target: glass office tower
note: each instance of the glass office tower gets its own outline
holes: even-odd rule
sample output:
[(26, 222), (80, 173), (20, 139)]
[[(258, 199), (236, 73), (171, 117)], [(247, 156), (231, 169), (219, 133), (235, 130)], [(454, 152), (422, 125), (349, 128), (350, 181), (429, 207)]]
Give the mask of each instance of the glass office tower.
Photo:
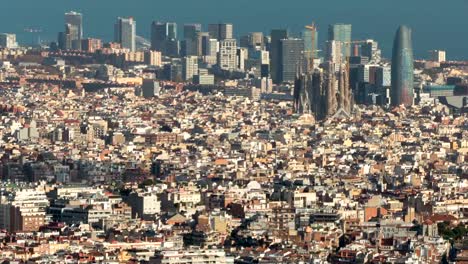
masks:
[(391, 105), (395, 106), (402, 105), (409, 106), (413, 104), (413, 91), (414, 85), (413, 66), (413, 55), (411, 33), (411, 29), (406, 26), (400, 26), (397, 31), (395, 36), (392, 54), (391, 79)]

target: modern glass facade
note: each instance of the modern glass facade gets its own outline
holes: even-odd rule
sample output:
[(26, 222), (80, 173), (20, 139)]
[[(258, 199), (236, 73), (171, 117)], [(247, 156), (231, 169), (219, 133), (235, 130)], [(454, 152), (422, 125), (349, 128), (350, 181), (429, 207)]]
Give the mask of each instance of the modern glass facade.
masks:
[[(312, 33), (312, 31), (307, 29), (302, 31), (301, 36), (304, 41), (304, 52), (307, 54), (313, 53), (313, 58), (318, 58), (318, 31), (316, 30)], [(313, 33), (315, 35), (313, 38), (312, 36)]]
[(280, 57), (281, 53), (280, 49), (281, 41), (282, 39), (286, 39), (288, 38), (288, 34), (287, 30), (283, 29), (274, 29), (271, 31), (270, 38), (271, 36), (270, 45), (270, 69), (272, 79), (275, 84), (280, 83), (281, 76), (280, 67), (281, 58)]
[(127, 48), (131, 51), (135, 51), (136, 49), (136, 24), (135, 20), (131, 17), (127, 18), (121, 18), (119, 17), (115, 25), (115, 41), (121, 44), (122, 48)]
[(80, 41), (83, 37), (82, 15), (81, 13), (77, 13), (77, 12), (72, 11), (70, 12), (65, 13), (65, 24), (69, 24), (75, 26), (78, 30), (76, 31), (78, 31), (75, 36), (72, 36), (72, 39), (80, 39)]
[(350, 24), (331, 24), (333, 25), (329, 25), (328, 34), (328, 41), (337, 41), (342, 42), (342, 54), (344, 58), (351, 56), (351, 45), (352, 25)]
[(411, 29), (406, 26), (400, 26), (397, 31), (395, 36), (392, 55), (391, 80), (392, 85), (391, 94), (391, 104), (394, 106), (402, 105), (409, 106), (413, 104), (413, 92), (414, 84), (413, 67), (414, 69), (413, 60), (413, 55), (411, 33)]
[(303, 57), (304, 43), (302, 39), (295, 39), (289, 38), (291, 39), (282, 39), (280, 42), (280, 73), (281, 75), (280, 82), (294, 82), (297, 76), (297, 70), (302, 66), (303, 60), (302, 62)]

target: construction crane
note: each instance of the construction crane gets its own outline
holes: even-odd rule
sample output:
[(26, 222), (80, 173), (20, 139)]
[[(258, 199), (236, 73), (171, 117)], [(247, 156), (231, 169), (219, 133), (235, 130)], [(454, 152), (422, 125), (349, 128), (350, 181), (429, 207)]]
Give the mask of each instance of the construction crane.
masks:
[[(41, 28), (31, 27), (26, 27), (22, 30), (25, 32), (29, 34), (30, 34), (31, 38), (31, 45), (39, 45), (41, 44), (41, 40), (40, 35), (42, 33), (42, 29)], [(37, 40), (37, 44), (36, 42)]]
[(310, 73), (313, 71), (314, 65), (315, 53), (317, 49), (316, 44), (316, 38), (317, 28), (314, 22), (312, 22), (311, 25), (306, 25), (305, 28), (311, 32), (311, 50), (306, 53), (310, 53), (311, 54), (306, 54), (307, 58), (307, 72)]

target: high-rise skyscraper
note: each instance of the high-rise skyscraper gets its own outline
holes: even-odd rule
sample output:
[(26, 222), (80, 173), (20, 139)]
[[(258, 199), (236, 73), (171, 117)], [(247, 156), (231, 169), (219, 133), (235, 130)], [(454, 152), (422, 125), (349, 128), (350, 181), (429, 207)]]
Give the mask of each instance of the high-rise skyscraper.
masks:
[(430, 53), (430, 60), (436, 62), (445, 62), (446, 60), (446, 51), (440, 50), (431, 50)]
[(151, 50), (161, 51), (163, 55), (172, 56), (177, 56), (179, 52), (179, 43), (177, 39), (177, 24), (172, 22), (167, 22), (163, 23), (154, 21), (151, 25)]
[(59, 48), (65, 50), (72, 49), (77, 50), (81, 49), (81, 41), (83, 36), (82, 15), (83, 14), (71, 11), (64, 14), (65, 26), (65, 31), (59, 33), (58, 40)]
[(318, 59), (318, 33), (317, 28), (313, 23), (312, 25), (306, 26), (306, 29), (302, 31), (302, 32), (301, 36), (304, 41), (304, 54), (307, 59), (306, 64), (307, 62), (307, 68), (309, 72), (313, 69), (314, 59)]
[(151, 49), (159, 51), (161, 51), (164, 42), (167, 38), (167, 25), (164, 23), (153, 21), (151, 25)]
[(83, 37), (83, 31), (82, 18), (82, 14), (74, 11), (70, 11), (70, 12), (65, 13), (65, 24), (69, 24), (75, 26), (77, 29), (77, 35), (73, 36), (72, 37), (73, 41), (74, 39), (78, 39), (81, 40)]
[(180, 45), (184, 48), (181, 51), (181, 53), (186, 56), (199, 55), (199, 45), (198, 47), (199, 42), (198, 35), (201, 31), (201, 24), (185, 24), (184, 27), (184, 36), (183, 45)]
[(243, 47), (247, 48), (251, 50), (262, 50), (265, 46), (263, 33), (261, 32), (252, 32), (247, 35), (241, 37), (241, 39), (240, 46)]
[(120, 16), (114, 26), (114, 33), (115, 41), (121, 44), (121, 47), (129, 49), (131, 51), (135, 51), (136, 49), (136, 22), (132, 17), (126, 18), (122, 18)]
[(335, 64), (339, 64), (343, 61), (343, 57), (342, 50), (343, 42), (332, 40), (326, 42), (326, 60)]
[(279, 67), (280, 71), (280, 77), (279, 82), (294, 82), (297, 76), (298, 70), (302, 68), (303, 58), (304, 43), (302, 39), (291, 38), (285, 39), (280, 40), (280, 62)]
[(248, 53), (249, 55), (248, 49), (244, 47), (240, 47), (238, 48), (237, 49), (237, 67), (239, 70), (240, 71), (244, 71), (245, 69), (245, 63), (248, 58)]
[(334, 25), (329, 25), (328, 34), (328, 41), (337, 41), (342, 42), (342, 52), (343, 58), (345, 58), (351, 56), (352, 25), (350, 24), (332, 24)]
[(201, 24), (196, 23), (194, 24), (184, 24), (184, 30), (183, 35), (184, 33), (184, 39), (194, 39), (197, 37), (197, 33), (200, 32), (201, 32), (202, 27)]
[(270, 57), (271, 61), (270, 66), (271, 75), (273, 82), (277, 84), (278, 82), (279, 84), (281, 76), (280, 69), (280, 50), (281, 40), (286, 38), (287, 40), (288, 36), (287, 30), (283, 29), (273, 29), (270, 35), (271, 39), (270, 44)]
[(411, 29), (406, 26), (400, 26), (396, 33), (393, 46), (392, 56), (391, 77), (391, 105), (394, 106), (402, 105), (409, 106), (413, 104), (413, 95), (414, 81), (413, 70), (414, 66), (411, 33)]
[(227, 24), (221, 23), (219, 24), (209, 24), (208, 26), (208, 30), (211, 38), (218, 39), (216, 40), (232, 39), (233, 37), (233, 24)]
[(170, 39), (177, 39), (177, 24), (173, 22), (168, 22), (166, 23), (167, 29), (167, 38)]
[(69, 24), (65, 24), (65, 30), (64, 32), (60, 32), (58, 38), (58, 45), (60, 49), (64, 50), (68, 50), (72, 49), (76, 50), (81, 49), (81, 40), (77, 39), (78, 31), (78, 27), (75, 25)]

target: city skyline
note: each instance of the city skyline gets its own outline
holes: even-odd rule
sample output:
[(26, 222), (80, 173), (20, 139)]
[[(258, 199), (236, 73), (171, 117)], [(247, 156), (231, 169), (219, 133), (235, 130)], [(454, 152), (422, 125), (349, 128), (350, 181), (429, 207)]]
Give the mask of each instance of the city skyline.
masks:
[[(390, 57), (394, 29), (400, 24), (406, 24), (413, 28), (414, 34), (415, 58), (426, 58), (428, 50), (443, 49), (448, 51), (448, 59), (465, 59), (463, 41), (444, 41), (444, 39), (459, 39), (464, 23), (460, 9), (467, 5), (466, 1), (456, 0), (441, 6), (436, 10), (428, 8), (424, 14), (415, 11), (420, 7), (417, 2), (412, 2), (407, 12), (400, 10), (397, 6), (402, 4), (402, 1), (396, 1), (380, 3), (380, 8), (375, 7), (370, 1), (359, 1), (352, 4), (339, 1), (340, 9), (333, 9), (334, 6), (328, 3), (318, 2), (314, 5), (305, 1), (296, 2), (297, 6), (287, 6), (279, 1), (272, 5), (259, 10), (261, 3), (255, 4), (241, 13), (237, 7), (230, 13), (223, 17), (208, 7), (209, 2), (202, 4), (186, 3), (187, 9), (183, 8), (179, 10), (175, 9), (176, 3), (165, 3), (163, 7), (150, 14), (147, 10), (151, 10), (152, 3), (148, 1), (142, 1), (138, 7), (131, 7), (124, 1), (114, 1), (112, 6), (97, 5), (89, 1), (81, 1), (77, 3), (63, 3), (52, 5), (50, 1), (41, 2), (41, 5), (28, 0), (21, 0), (8, 6), (12, 11), (0, 19), (0, 31), (16, 33), (21, 44), (30, 43), (32, 38), (31, 34), (22, 33), (23, 29), (29, 27), (42, 29), (41, 38), (49, 40), (56, 38), (56, 32), (64, 30), (56, 25), (59, 19), (63, 19), (63, 13), (72, 10), (83, 13), (84, 18), (84, 30), (86, 37), (93, 37), (102, 38), (107, 41), (113, 39), (112, 24), (117, 16), (133, 16), (138, 21), (137, 34), (149, 39), (149, 26), (152, 20), (177, 22), (179, 26), (185, 23), (200, 23), (205, 25), (222, 21), (234, 24), (236, 38), (251, 31), (259, 31), (267, 33), (273, 28), (287, 27), (298, 36), (304, 25), (308, 24), (312, 19), (318, 25), (319, 39), (326, 39), (328, 25), (336, 23), (348, 23), (353, 25), (353, 39), (360, 39), (372, 38), (380, 42), (385, 57)], [(23, 10), (21, 5), (31, 4), (34, 10), (41, 10), (47, 7), (48, 16), (44, 16), (37, 12), (31, 13), (27, 10)], [(295, 16), (287, 15), (282, 20), (272, 19), (272, 15), (277, 16), (281, 11), (294, 12)], [(442, 13), (446, 13), (443, 25), (426, 17), (441, 17)], [(252, 18), (254, 23), (247, 24), (244, 18)], [(21, 12), (16, 16), (9, 17), (11, 12)], [(427, 26), (431, 28), (432, 34), (423, 29)], [(314, 12), (304, 12), (309, 8), (313, 8)], [(355, 11), (347, 14), (341, 10)], [(389, 15), (393, 13), (398, 14), (398, 18)], [(452, 27), (444, 27), (449, 23)], [(187, 10), (194, 10), (193, 14)], [(255, 17), (253, 13), (258, 13)]]
[(418, 6), (418, 0), (316, 0), (224, 1), (84, 0), (72, 1), (42, 0), (14, 0), (0, 19), (0, 254), (3, 263), (208, 264), (294, 264), (461, 263), (468, 260), (468, 64), (467, 56), (463, 0), (452, 0), (437, 7), (432, 0)]

